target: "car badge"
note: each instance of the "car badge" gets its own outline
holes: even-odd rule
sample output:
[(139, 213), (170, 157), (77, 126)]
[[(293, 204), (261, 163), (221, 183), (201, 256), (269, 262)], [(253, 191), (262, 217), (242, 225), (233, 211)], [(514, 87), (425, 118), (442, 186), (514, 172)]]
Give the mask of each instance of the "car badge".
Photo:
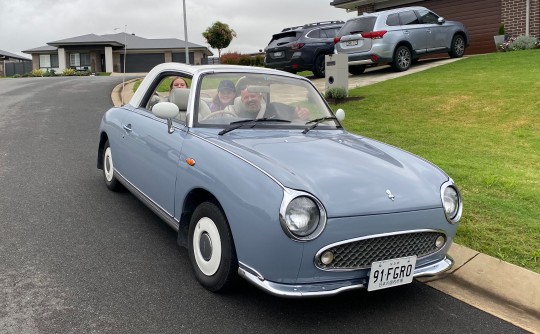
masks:
[(388, 194), (388, 198), (392, 200), (393, 201), (395, 200), (395, 196), (391, 193), (391, 191), (387, 189), (386, 192)]

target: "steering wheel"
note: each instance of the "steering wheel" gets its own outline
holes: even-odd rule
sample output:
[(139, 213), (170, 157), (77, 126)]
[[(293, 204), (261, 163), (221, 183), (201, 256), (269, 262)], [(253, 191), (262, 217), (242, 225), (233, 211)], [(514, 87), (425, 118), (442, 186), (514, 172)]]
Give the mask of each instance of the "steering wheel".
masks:
[(201, 120), (204, 121), (205, 121), (209, 119), (216, 118), (223, 118), (238, 117), (234, 112), (226, 110), (223, 110), (219, 111), (213, 112), (208, 115)]

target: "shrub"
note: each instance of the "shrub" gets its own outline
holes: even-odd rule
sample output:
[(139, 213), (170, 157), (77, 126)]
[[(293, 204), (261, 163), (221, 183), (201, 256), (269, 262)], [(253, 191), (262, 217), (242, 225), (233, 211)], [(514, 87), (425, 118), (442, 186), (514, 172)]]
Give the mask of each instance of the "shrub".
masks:
[(62, 73), (63, 76), (72, 76), (76, 75), (76, 71), (73, 69), (71, 68), (67, 68), (63, 70)]
[(41, 69), (34, 69), (33, 71), (32, 69), (31, 76), (36, 77), (43, 77), (44, 75), (44, 71)]
[(250, 66), (252, 65), (252, 61), (250, 56), (246, 55), (241, 55), (238, 62), (239, 65)]
[(515, 38), (511, 38), (503, 43), (500, 47), (500, 51), (509, 51), (522, 50), (538, 48), (540, 45), (538, 39), (534, 37), (522, 35)]
[(55, 76), (56, 74), (55, 75), (55, 70), (53, 69), (49, 69), (51, 70), (47, 69), (49, 70), (45, 71), (44, 76), (47, 77)]
[(333, 87), (325, 91), (325, 98), (328, 100), (332, 99), (337, 100), (345, 99), (348, 95), (348, 90), (344, 88), (338, 87)]
[(501, 24), (499, 27), (498, 34), (501, 35), (505, 35), (505, 28), (504, 24)]
[(13, 78), (20, 78), (23, 76), (20, 74), (16, 74), (11, 77)]
[(241, 56), (242, 55), (237, 52), (232, 52), (228, 53), (224, 53), (221, 57), (220, 60), (220, 64), (227, 64), (238, 65), (240, 60)]

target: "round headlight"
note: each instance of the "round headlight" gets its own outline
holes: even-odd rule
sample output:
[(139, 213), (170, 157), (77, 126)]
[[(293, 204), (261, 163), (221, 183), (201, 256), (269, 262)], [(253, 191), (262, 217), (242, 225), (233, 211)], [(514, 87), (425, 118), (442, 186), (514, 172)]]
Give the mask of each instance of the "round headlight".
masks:
[(452, 223), (459, 221), (461, 214), (461, 200), (460, 195), (457, 189), (453, 186), (449, 185), (444, 188), (442, 195), (443, 206), (445, 213), (447, 219)]
[(311, 199), (307, 197), (297, 197), (290, 202), (285, 212), (285, 218), (284, 216), (285, 223), (289, 231), (296, 236), (303, 237), (310, 235), (317, 229), (320, 219), (319, 209), (316, 203)]

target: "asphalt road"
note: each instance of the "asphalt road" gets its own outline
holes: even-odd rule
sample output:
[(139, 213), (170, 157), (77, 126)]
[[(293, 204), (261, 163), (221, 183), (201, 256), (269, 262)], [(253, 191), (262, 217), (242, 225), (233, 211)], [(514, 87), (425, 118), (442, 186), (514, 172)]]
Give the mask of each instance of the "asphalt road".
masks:
[(187, 252), (177, 247), (175, 232), (127, 192), (118, 194), (108, 191), (96, 166), (99, 121), (104, 112), (112, 105), (109, 93), (122, 77), (76, 77), (72, 78), (38, 78), (0, 79), (0, 333), (303, 333), (524, 333), (514, 326), (420, 283), (376, 292), (355, 291), (329, 298), (300, 300), (281, 299), (265, 294), (242, 280), (232, 292), (220, 295), (208, 292), (198, 285), (191, 273)]

